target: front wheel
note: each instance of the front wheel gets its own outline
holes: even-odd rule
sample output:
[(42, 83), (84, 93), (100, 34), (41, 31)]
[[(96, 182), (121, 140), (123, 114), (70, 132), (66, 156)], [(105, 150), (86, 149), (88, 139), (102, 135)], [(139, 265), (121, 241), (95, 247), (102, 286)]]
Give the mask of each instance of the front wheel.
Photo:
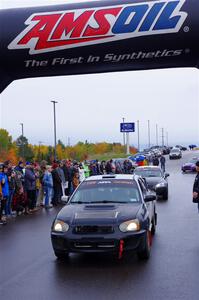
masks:
[(58, 260), (65, 260), (67, 257), (68, 259), (69, 253), (67, 253), (59, 251), (54, 251), (54, 253)]
[(168, 190), (164, 192), (163, 195), (163, 200), (168, 200)]
[(154, 216), (152, 220), (151, 235), (154, 236), (156, 232), (157, 217), (157, 213), (155, 211)]
[(152, 240), (151, 232), (148, 230), (146, 234), (144, 245), (144, 246), (143, 250), (137, 252), (137, 255), (140, 260), (145, 260), (149, 259), (151, 250), (151, 246)]

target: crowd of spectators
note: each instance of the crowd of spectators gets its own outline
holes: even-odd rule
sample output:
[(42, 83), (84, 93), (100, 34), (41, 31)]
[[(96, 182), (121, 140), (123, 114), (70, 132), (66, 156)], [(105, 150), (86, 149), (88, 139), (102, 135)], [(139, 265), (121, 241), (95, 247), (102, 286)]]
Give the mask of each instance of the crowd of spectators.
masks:
[(41, 161), (41, 163), (27, 162), (19, 161), (17, 166), (13, 166), (10, 160), (0, 164), (0, 225), (6, 224), (9, 218), (16, 217), (22, 214), (28, 215), (33, 213), (42, 208), (48, 209), (63, 204), (62, 200), (62, 196), (70, 198), (70, 196), (80, 183), (87, 177), (93, 175), (116, 173), (132, 173), (132, 167), (127, 160), (122, 163), (112, 160), (100, 162), (97, 160), (81, 163), (67, 159), (60, 161), (56, 161), (52, 165), (48, 165), (46, 161)]

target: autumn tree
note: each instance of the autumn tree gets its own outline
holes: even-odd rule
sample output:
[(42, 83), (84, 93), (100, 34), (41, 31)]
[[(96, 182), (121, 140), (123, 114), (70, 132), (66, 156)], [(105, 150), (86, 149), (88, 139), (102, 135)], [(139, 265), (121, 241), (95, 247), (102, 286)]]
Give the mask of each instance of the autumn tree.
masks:
[(4, 157), (7, 152), (11, 149), (12, 143), (12, 138), (9, 134), (7, 130), (4, 129), (0, 129), (0, 156), (3, 157)]

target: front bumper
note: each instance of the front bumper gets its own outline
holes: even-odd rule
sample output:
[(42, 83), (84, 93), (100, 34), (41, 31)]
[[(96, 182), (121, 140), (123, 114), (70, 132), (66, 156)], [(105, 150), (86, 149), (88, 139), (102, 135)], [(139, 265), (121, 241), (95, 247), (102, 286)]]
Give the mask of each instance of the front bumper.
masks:
[(179, 155), (173, 155), (168, 157), (171, 159), (180, 159), (182, 157)]
[(194, 167), (190, 167), (184, 166), (183, 168), (182, 166), (182, 171), (184, 172), (188, 171), (186, 172), (196, 172), (196, 169)]
[(144, 249), (146, 236), (146, 230), (141, 230), (138, 232), (128, 233), (116, 232), (112, 234), (102, 235), (99, 236), (95, 235), (79, 235), (68, 232), (64, 233), (51, 232), (51, 238), (52, 244), (54, 251), (60, 252), (71, 253), (69, 252), (78, 253), (102, 253), (107, 252), (118, 253), (121, 239), (124, 243), (123, 249), (124, 251), (135, 250), (140, 250)]

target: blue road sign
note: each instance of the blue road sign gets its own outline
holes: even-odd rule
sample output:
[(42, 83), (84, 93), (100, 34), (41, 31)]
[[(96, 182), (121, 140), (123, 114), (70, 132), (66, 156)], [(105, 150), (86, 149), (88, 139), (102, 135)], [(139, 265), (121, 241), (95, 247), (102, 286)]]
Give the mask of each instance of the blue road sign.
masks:
[(120, 132), (135, 132), (135, 123), (120, 123)]

